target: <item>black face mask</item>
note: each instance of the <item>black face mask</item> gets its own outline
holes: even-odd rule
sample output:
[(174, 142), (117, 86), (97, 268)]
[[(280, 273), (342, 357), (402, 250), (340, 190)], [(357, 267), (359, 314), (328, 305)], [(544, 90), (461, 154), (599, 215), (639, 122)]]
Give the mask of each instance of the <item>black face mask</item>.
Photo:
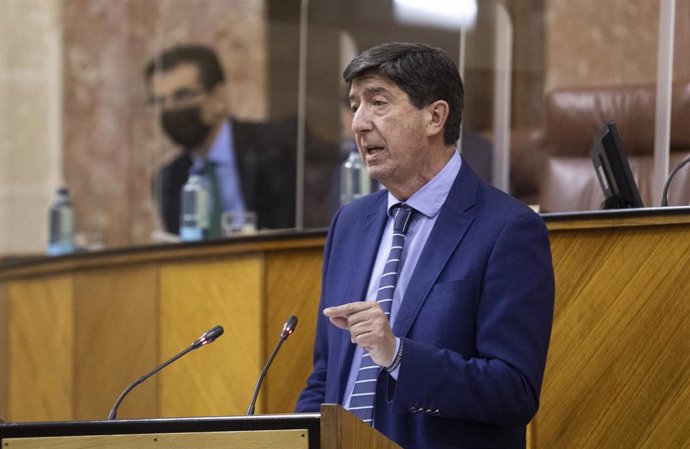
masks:
[(200, 106), (194, 106), (188, 108), (163, 111), (161, 115), (161, 125), (170, 138), (177, 143), (188, 149), (194, 148), (200, 145), (208, 136), (212, 128), (201, 121), (201, 115)]

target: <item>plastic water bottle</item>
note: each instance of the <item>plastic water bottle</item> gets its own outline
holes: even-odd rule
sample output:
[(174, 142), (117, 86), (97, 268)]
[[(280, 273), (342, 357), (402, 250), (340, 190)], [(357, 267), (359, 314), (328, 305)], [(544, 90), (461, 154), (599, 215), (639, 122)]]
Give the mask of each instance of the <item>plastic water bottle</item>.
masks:
[(201, 174), (199, 170), (195, 170), (191, 174), (188, 180), (182, 189), (181, 202), (180, 233), (180, 239), (183, 241), (197, 241), (207, 239), (209, 235), (211, 212), (211, 199), (209, 187), (207, 179)]
[(349, 203), (370, 193), (371, 191), (371, 180), (355, 146), (355, 148), (349, 154), (347, 160), (341, 165), (341, 179), (340, 202), (341, 206)]
[(68, 189), (63, 187), (58, 189), (56, 198), (50, 210), (49, 223), (50, 228), (49, 237), (49, 244), (47, 252), (48, 256), (56, 256), (74, 253), (75, 248), (74, 241), (74, 232), (75, 228), (74, 213), (71, 203)]

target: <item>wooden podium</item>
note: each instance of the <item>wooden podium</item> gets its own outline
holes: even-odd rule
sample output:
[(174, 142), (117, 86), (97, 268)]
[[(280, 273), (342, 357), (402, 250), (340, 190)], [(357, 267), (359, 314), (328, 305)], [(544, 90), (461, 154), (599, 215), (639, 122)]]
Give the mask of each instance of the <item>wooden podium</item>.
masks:
[(156, 449), (181, 448), (208, 449), (258, 449), (262, 448), (299, 449), (392, 449), (400, 447), (371, 427), (361, 421), (338, 405), (323, 404), (320, 413), (302, 414), (249, 416), (100, 421), (79, 421), (32, 423), (10, 423), (0, 424), (0, 446), (6, 449), (80, 449), (96, 447), (100, 449)]

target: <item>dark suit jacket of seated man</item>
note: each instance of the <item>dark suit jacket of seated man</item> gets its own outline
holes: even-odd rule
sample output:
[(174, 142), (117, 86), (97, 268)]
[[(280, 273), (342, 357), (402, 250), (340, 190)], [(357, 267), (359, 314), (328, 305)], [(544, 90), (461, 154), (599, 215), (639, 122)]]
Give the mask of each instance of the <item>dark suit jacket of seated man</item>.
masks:
[[(349, 84), (356, 142), (370, 174), (387, 187), (341, 208), (331, 222), (324, 254), (322, 288), (314, 351), (314, 366), (296, 406), (297, 412), (317, 412), (321, 403), (340, 403), (405, 448), (525, 448), (525, 427), (537, 411), (551, 328), (554, 296), (554, 277), (547, 231), (541, 218), (528, 207), (481, 180), (454, 148), (462, 118), (462, 83), (454, 63), (441, 50), (418, 44), (390, 43), (369, 49), (353, 60), (343, 74)], [(413, 209), (394, 292), (389, 322), (380, 290), (379, 278), (390, 276), (388, 253), (391, 243), (394, 210), (401, 201)], [(360, 367), (367, 367), (366, 357), (375, 363), (373, 404), (365, 402), (372, 393), (354, 393), (363, 386)]]

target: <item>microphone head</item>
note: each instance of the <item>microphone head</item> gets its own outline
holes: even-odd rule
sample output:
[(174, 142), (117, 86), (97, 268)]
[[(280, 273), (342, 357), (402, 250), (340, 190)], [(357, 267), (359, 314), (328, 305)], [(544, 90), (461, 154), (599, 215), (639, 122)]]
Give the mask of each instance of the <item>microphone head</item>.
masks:
[(222, 326), (217, 325), (200, 336), (193, 345), (197, 347), (203, 345), (210, 344), (223, 334), (224, 330)]
[(287, 338), (295, 329), (298, 323), (298, 318), (292, 314), (283, 325), (283, 329), (281, 334), (281, 338)]

